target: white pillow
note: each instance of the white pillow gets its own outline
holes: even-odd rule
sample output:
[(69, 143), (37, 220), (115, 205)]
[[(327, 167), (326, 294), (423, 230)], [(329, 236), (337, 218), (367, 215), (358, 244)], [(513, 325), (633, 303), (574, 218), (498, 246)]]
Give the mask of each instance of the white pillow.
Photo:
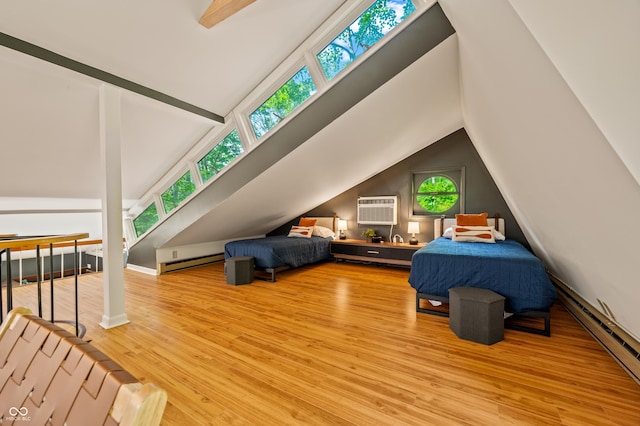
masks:
[(313, 231), (314, 226), (302, 226), (294, 225), (291, 229), (289, 234), (287, 235), (290, 237), (294, 237), (311, 238)]
[(328, 228), (323, 226), (316, 225), (314, 226), (313, 235), (315, 236), (319, 236), (325, 238), (332, 237), (330, 238), (335, 238), (335, 234), (332, 230)]
[(495, 239), (493, 233), (493, 227), (485, 226), (455, 226), (453, 229), (452, 241), (459, 242), (470, 242), (491, 243), (495, 243)]
[[(492, 230), (494, 238), (497, 242), (498, 240), (502, 241), (506, 239), (504, 235), (493, 227), (492, 226)], [(453, 235), (453, 229), (454, 228), (450, 227), (444, 231), (442, 237), (446, 238), (451, 239)]]

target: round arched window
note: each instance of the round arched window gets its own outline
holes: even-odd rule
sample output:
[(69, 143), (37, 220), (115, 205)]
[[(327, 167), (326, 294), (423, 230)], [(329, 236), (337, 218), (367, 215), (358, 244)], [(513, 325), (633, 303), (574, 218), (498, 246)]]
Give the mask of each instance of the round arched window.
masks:
[(422, 208), (431, 213), (443, 213), (455, 206), (459, 199), (460, 193), (454, 182), (446, 176), (439, 175), (435, 175), (424, 180), (419, 186), (416, 195), (416, 201)]

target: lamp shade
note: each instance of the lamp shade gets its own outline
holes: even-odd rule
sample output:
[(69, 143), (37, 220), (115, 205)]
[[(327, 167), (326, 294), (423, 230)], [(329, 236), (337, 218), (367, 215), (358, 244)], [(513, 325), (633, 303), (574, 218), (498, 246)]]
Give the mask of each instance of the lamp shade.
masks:
[(347, 226), (347, 220), (340, 219), (339, 221), (338, 219), (338, 229), (339, 231), (343, 231), (348, 229)]
[(408, 222), (408, 233), (413, 234), (420, 233), (419, 224), (419, 222)]

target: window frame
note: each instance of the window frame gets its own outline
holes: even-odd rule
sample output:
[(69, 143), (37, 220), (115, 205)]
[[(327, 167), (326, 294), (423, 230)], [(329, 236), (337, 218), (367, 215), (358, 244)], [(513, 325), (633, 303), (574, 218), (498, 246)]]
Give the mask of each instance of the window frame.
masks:
[[(261, 143), (268, 138), (267, 134), (270, 134), (287, 122), (293, 117), (300, 113), (321, 90), (323, 82), (318, 82), (303, 56), (290, 65), (286, 71), (280, 74), (280, 78), (277, 79), (260, 91), (260, 95), (255, 97), (249, 102), (241, 106), (235, 111), (235, 115), (239, 118), (238, 130), (240, 133), (240, 126), (248, 141), (248, 145), (251, 146)], [(304, 68), (306, 68), (315, 87), (315, 92), (299, 105), (280, 121), (259, 138), (256, 135), (250, 116), (266, 102), (279, 90), (297, 74)]]
[[(197, 193), (199, 188), (196, 180), (193, 176), (193, 172), (191, 167), (181, 169), (180, 173), (177, 174), (178, 178), (171, 181), (171, 183), (158, 193), (162, 210), (165, 216), (170, 215), (174, 211), (180, 207), (183, 203), (192, 197)], [(194, 189), (188, 195), (177, 203), (175, 205), (172, 209), (168, 210), (163, 198), (163, 195), (168, 191), (182, 179), (187, 175), (189, 173)]]
[[(363, 61), (384, 44), (386, 40), (390, 39), (389, 35), (398, 31), (418, 16), (419, 16), (424, 4), (424, 0), (406, 0), (413, 4), (414, 12), (399, 22), (372, 45), (350, 62), (331, 78), (327, 77), (323, 66), (318, 56), (341, 34), (354, 23), (370, 8), (379, 0), (372, 0), (361, 4), (341, 20), (339, 25), (334, 25), (334, 31), (328, 33), (317, 42), (310, 50), (314, 60), (324, 81), (328, 83), (332, 83), (339, 80), (345, 74), (345, 70), (353, 68), (358, 64)], [(335, 29), (342, 28), (339, 30)]]
[[(224, 134), (224, 136), (220, 138), (216, 138), (214, 143), (207, 145), (208, 149), (202, 150), (198, 156), (196, 156), (195, 167), (199, 181), (202, 186), (205, 186), (209, 184), (213, 181), (232, 165), (247, 152), (247, 147), (243, 140), (240, 129), (236, 126), (232, 126), (230, 131), (220, 134)], [(202, 175), (202, 172), (200, 168), (200, 162), (216, 148), (226, 139), (231, 136), (235, 132), (240, 143), (241, 152), (230, 161), (223, 167), (217, 171), (209, 178), (205, 180)]]
[[(456, 213), (465, 213), (465, 166), (450, 168), (414, 172), (411, 172), (411, 199), (409, 217), (448, 216), (456, 215)], [(425, 209), (417, 203), (418, 191), (421, 184), (425, 180), (437, 176), (442, 176), (452, 181), (457, 187), (458, 201), (449, 209), (443, 212), (431, 212)]]
[[(158, 206), (154, 199), (151, 202), (147, 204), (145, 208), (132, 219), (131, 220), (133, 231), (136, 240), (145, 234), (155, 226), (162, 220), (162, 216), (158, 208)], [(144, 231), (138, 235), (138, 230), (136, 226), (136, 220), (142, 216), (146, 211), (152, 207), (153, 205), (154, 209), (155, 207), (157, 220)]]

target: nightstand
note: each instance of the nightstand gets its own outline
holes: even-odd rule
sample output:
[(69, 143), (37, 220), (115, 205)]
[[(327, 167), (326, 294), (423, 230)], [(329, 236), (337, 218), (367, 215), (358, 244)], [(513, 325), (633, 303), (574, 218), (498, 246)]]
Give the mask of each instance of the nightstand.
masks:
[(351, 260), (384, 264), (407, 266), (411, 266), (411, 260), (414, 253), (419, 249), (425, 246), (425, 244), (411, 245), (407, 243), (394, 243), (388, 242), (374, 243), (370, 243), (363, 240), (348, 239), (346, 240), (332, 240), (330, 248), (330, 254), (337, 260)]

